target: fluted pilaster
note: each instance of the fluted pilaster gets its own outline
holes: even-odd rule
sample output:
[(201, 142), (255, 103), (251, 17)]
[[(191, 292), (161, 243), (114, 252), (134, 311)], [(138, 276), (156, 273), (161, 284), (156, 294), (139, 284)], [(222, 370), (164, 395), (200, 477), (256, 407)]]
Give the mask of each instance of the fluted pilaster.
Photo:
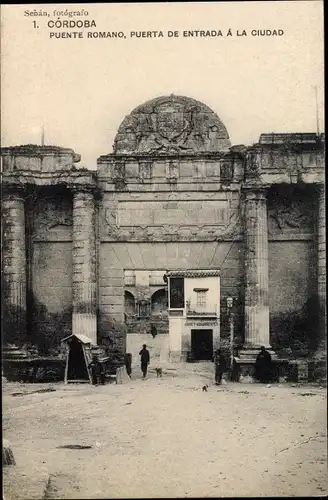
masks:
[(97, 329), (96, 310), (97, 304), (96, 289), (96, 227), (95, 204), (94, 196), (92, 191), (75, 191), (73, 194), (73, 309), (72, 328), (73, 334), (82, 334), (88, 336), (94, 344), (97, 344)]
[(3, 291), (4, 303), (4, 325), (8, 332), (4, 331), (5, 341), (12, 339), (15, 341), (25, 337), (26, 329), (26, 252), (25, 229), (25, 205), (23, 193), (16, 191), (12, 191), (3, 193), (2, 201), (3, 221), (3, 283), (4, 287)]
[(319, 326), (320, 324), (320, 342), (318, 352), (318, 356), (326, 356), (326, 347), (327, 343), (326, 338), (326, 240), (325, 233), (326, 229), (325, 218), (326, 215), (325, 210), (325, 185), (319, 185), (318, 211), (317, 242), (317, 288), (320, 310)]
[(268, 277), (268, 238), (266, 192), (260, 188), (254, 188), (245, 190), (245, 235), (246, 245), (245, 268), (245, 341), (244, 348), (257, 348), (261, 346), (270, 347), (269, 320)]

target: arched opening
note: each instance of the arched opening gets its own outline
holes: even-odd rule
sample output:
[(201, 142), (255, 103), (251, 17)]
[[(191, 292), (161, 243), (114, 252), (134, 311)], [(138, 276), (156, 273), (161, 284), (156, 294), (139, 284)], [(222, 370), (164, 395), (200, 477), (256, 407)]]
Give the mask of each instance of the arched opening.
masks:
[(135, 301), (134, 295), (130, 292), (129, 291), (125, 291), (124, 298), (125, 299), (124, 306), (124, 314), (126, 324), (132, 316), (134, 316), (136, 312)]
[(156, 291), (152, 294), (151, 301), (151, 311), (152, 315), (161, 315), (167, 313), (168, 306), (167, 293), (165, 289), (160, 289)]

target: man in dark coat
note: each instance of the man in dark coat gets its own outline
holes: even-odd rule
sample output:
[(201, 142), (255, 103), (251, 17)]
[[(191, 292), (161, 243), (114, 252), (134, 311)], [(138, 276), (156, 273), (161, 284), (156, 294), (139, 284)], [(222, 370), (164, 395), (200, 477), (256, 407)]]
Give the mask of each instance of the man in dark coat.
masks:
[(91, 369), (92, 381), (93, 385), (105, 384), (104, 383), (104, 374), (102, 365), (96, 356), (93, 356), (92, 362), (89, 364), (88, 368)]
[(152, 324), (151, 327), (151, 334), (153, 338), (155, 338), (157, 334), (157, 330), (155, 325)]
[(224, 357), (223, 354), (220, 349), (217, 349), (214, 354), (213, 359), (215, 366), (215, 384), (219, 386), (222, 382), (222, 376), (224, 371), (226, 367), (226, 362)]
[(266, 350), (264, 346), (262, 346), (260, 351), (256, 358), (255, 369), (255, 375), (257, 380), (262, 383), (267, 383), (271, 381), (272, 377), (272, 362), (270, 353)]
[(145, 378), (147, 374), (148, 365), (150, 360), (150, 357), (149, 352), (146, 347), (147, 347), (146, 344), (144, 344), (142, 349), (139, 353), (139, 354), (141, 357), (141, 369), (143, 376), (143, 378)]

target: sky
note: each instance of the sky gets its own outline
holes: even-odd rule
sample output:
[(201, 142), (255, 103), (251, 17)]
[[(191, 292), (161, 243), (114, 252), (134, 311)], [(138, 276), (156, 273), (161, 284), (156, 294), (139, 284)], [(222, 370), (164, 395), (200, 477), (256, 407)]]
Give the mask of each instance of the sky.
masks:
[[(323, 115), (323, 3), (319, 1), (271, 1), (252, 2), (89, 4), (44, 4), (41, 10), (50, 16), (27, 16), (25, 11), (40, 10), (40, 5), (2, 5), (1, 10), (1, 145), (6, 146), (34, 143), (40, 144), (42, 124), (45, 130), (45, 143), (71, 148), (83, 156), (80, 165), (96, 169), (96, 160), (100, 155), (112, 153), (113, 142), (120, 123), (135, 107), (157, 96), (173, 94), (189, 96), (203, 102), (216, 112), (227, 128), (232, 144), (253, 144), (264, 132), (316, 132), (318, 113), (320, 133), (324, 130)], [(58, 21), (94, 21), (95, 26), (88, 28), (51, 28), (52, 22)], [(183, 37), (183, 30), (212, 30), (223, 32), (221, 37)], [(107, 32), (122, 31), (127, 38), (87, 38), (87, 32)], [(252, 30), (284, 30), (281, 36), (252, 36)], [(164, 38), (130, 36), (131, 32), (162, 31)], [(69, 18), (56, 13), (67, 9), (72, 12), (88, 11), (88, 15)], [(54, 37), (54, 33), (63, 34), (69, 32), (82, 32), (83, 38), (71, 39)], [(178, 31), (179, 36), (168, 38), (167, 30)], [(230, 28), (233, 36), (226, 36)], [(315, 86), (318, 98), (316, 107)], [(244, 29), (247, 35), (240, 36)]]

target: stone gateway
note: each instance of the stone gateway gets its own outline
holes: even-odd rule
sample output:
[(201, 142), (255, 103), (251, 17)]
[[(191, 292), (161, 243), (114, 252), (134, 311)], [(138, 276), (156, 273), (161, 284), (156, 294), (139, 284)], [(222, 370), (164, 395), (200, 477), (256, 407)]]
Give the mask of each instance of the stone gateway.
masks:
[(248, 147), (231, 145), (227, 129), (215, 112), (204, 104), (188, 97), (171, 95), (153, 99), (134, 109), (119, 126), (112, 153), (99, 156), (97, 172), (77, 167), (80, 157), (73, 150), (54, 146), (26, 145), (2, 148), (2, 176), (4, 345), (37, 350), (39, 356), (59, 356), (62, 339), (72, 334), (86, 335), (95, 345), (102, 346), (122, 365), (126, 351), (135, 359), (142, 343), (149, 345), (152, 359), (175, 361), (210, 359), (218, 347), (232, 357), (244, 375), (251, 369), (261, 346), (269, 350), (273, 360), (299, 360), (324, 371), (325, 349), (325, 233), (324, 136), (313, 133), (263, 133), (256, 144)]

